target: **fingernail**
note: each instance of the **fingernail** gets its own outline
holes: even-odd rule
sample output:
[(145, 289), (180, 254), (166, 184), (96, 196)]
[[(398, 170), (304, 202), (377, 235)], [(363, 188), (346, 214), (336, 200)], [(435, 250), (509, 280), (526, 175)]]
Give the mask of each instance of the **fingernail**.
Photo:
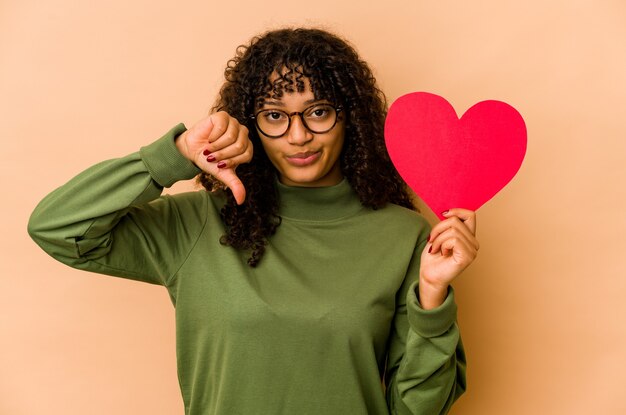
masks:
[(432, 246), (430, 246), (428, 252), (430, 254), (432, 250)]
[(449, 210), (447, 210), (441, 213), (443, 214), (441, 215), (446, 216), (449, 212)]
[(203, 151), (203, 155), (206, 156), (208, 156), (210, 153), (211, 152), (207, 149)]
[(429, 234), (427, 238), (427, 243), (430, 241), (431, 235)]
[(214, 162), (216, 159), (214, 155), (211, 154), (210, 153), (206, 159), (209, 162)]
[(219, 168), (224, 168), (226, 167), (226, 163), (222, 161), (218, 163), (217, 166)]

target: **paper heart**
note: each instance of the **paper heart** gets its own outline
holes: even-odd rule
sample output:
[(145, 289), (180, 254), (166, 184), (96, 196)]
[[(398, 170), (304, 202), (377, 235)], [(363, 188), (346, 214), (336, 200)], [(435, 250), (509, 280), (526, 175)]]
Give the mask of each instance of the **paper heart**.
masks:
[(442, 211), (457, 207), (476, 210), (503, 188), (517, 173), (525, 155), (527, 143), (526, 128), (523, 118), (515, 108), (501, 101), (489, 100), (476, 103), (459, 119), (453, 107), (443, 97), (425, 92), (416, 92), (399, 97), (390, 107), (385, 124), (385, 141), (391, 160), (402, 177), (413, 190), (433, 211), (442, 220)]

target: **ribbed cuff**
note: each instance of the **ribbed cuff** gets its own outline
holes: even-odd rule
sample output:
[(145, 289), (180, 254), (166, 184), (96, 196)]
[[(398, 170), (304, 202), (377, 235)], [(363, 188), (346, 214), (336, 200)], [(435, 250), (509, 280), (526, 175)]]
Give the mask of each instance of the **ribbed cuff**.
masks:
[(457, 315), (457, 306), (455, 302), (453, 287), (449, 287), (448, 294), (443, 303), (439, 306), (433, 309), (427, 310), (423, 309), (419, 303), (417, 295), (419, 287), (417, 281), (410, 286), (407, 298), (407, 310), (409, 322), (412, 329), (421, 336), (427, 338), (436, 337), (446, 333), (455, 322)]
[(160, 139), (140, 149), (140, 155), (150, 174), (157, 183), (163, 187), (169, 187), (178, 181), (191, 179), (202, 171), (179, 152), (175, 144), (175, 138), (179, 135), (186, 131), (185, 125), (181, 123), (173, 128)]

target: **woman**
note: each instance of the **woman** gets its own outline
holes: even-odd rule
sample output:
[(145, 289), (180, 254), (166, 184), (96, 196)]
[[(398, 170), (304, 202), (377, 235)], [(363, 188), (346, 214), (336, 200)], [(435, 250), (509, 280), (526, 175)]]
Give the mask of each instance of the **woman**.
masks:
[[(389, 161), (383, 142), (385, 102), (367, 65), (346, 42), (324, 31), (312, 29), (286, 29), (265, 33), (240, 49), (225, 71), (226, 80), (213, 113), (188, 129), (179, 124), (157, 141), (128, 156), (94, 165), (45, 198), (36, 208), (29, 224), (29, 233), (42, 248), (57, 259), (73, 267), (166, 286), (176, 310), (177, 361), (185, 414), (444, 414), (465, 388), (465, 360), (457, 325), (452, 280), (474, 259), (477, 249), (474, 212), (452, 208), (433, 230), (413, 209), (408, 191)], [(161, 196), (162, 188), (197, 175), (207, 191)]]

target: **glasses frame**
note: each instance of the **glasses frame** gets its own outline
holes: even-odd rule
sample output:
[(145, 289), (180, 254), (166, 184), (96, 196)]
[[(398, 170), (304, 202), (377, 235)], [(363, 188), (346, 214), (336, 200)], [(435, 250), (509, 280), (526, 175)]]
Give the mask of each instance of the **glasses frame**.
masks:
[[(277, 109), (264, 109), (257, 112), (249, 118), (254, 120), (255, 125), (259, 132), (260, 132), (265, 136), (269, 138), (280, 138), (284, 136), (289, 132), (291, 126), (292, 116), (299, 115), (303, 125), (308, 131), (314, 134), (323, 134), (329, 132), (336, 126), (340, 112), (344, 109), (340, 106), (335, 106), (328, 103), (316, 103), (299, 112), (293, 112), (289, 113), (283, 110)], [(335, 121), (331, 127), (323, 131), (313, 131), (307, 124), (305, 118), (303, 115), (306, 111), (314, 107), (323, 105), (331, 107), (335, 110)], [(280, 112), (288, 116), (288, 123), (285, 132), (279, 135), (270, 135), (264, 132), (259, 126), (258, 119), (259, 114), (270, 111)]]

